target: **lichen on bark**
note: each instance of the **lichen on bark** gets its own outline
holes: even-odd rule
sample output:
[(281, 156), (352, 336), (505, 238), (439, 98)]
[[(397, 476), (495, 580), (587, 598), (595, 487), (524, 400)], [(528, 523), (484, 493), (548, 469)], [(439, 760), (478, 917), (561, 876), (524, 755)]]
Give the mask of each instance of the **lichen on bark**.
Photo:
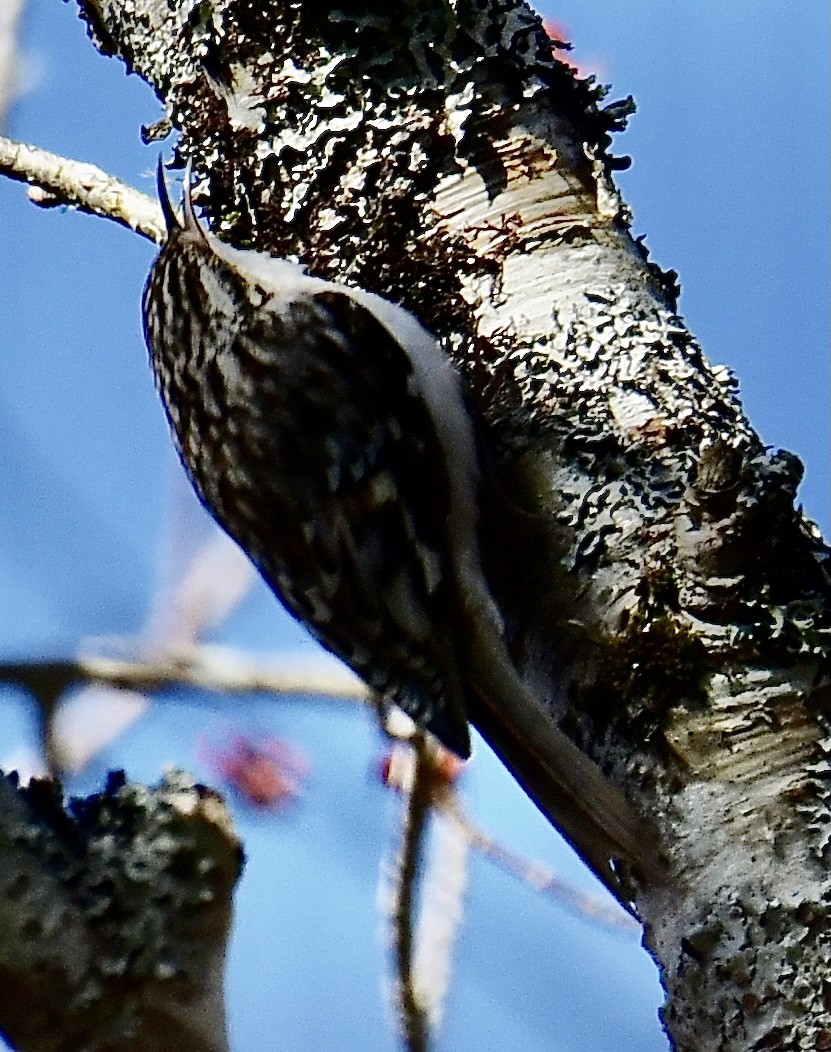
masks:
[(102, 792), (65, 803), (56, 783), (35, 780), (22, 789), (13, 778), (0, 777), (0, 917), (3, 923), (0, 964), (3, 992), (0, 1027), (16, 1047), (30, 1051), (149, 1049), (175, 1044), (183, 1052), (224, 1052), (223, 964), (231, 917), (231, 895), (242, 865), (242, 854), (223, 804), (216, 794), (173, 771), (155, 788), (126, 784), (123, 772), (114, 772)]

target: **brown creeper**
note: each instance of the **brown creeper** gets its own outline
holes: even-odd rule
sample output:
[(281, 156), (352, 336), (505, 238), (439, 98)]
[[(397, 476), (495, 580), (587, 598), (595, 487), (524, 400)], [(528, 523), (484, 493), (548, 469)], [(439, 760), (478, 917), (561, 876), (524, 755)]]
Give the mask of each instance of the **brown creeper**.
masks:
[(463, 758), (470, 754), (468, 719), (475, 724), (532, 798), (607, 883), (615, 886), (614, 860), (623, 860), (646, 872), (651, 869), (644, 826), (624, 798), (556, 726), (522, 682), (503, 642), (500, 617), (481, 569), (477, 533), (478, 470), (473, 427), (454, 368), (434, 339), (407, 311), (375, 295), (309, 276), (301, 266), (257, 252), (234, 249), (201, 228), (191, 204), (189, 170), (184, 187), (184, 223), (177, 222), (159, 164), (159, 191), (169, 234), (149, 276), (144, 293), (144, 328), (157, 383), (182, 462), (205, 506), (248, 554), (279, 599), (330, 650)]

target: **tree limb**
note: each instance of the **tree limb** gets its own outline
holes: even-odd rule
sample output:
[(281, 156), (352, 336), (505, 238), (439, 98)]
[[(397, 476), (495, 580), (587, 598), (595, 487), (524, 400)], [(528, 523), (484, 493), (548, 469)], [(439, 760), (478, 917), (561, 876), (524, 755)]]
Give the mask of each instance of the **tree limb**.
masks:
[(163, 216), (158, 202), (91, 164), (66, 158), (40, 148), (17, 142), (0, 135), (0, 174), (30, 185), (29, 198), (41, 207), (72, 206), (83, 212), (112, 220), (157, 243), (163, 240), (165, 229)]
[(75, 659), (0, 663), (0, 681), (17, 685), (37, 696), (57, 697), (77, 683), (99, 683), (152, 693), (176, 687), (188, 686), (219, 693), (269, 693), (291, 695), (318, 695), (367, 702), (367, 689), (346, 667), (330, 662), (311, 664), (306, 661), (292, 661), (291, 655), (269, 659), (255, 657), (231, 648), (201, 644), (171, 653), (162, 651), (133, 657), (118, 657), (99, 654), (81, 654)]

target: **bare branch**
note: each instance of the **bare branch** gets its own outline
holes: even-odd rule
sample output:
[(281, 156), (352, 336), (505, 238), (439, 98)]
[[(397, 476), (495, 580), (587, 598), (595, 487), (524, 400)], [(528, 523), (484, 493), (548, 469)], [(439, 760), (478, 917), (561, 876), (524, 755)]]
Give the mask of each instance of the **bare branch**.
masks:
[(346, 667), (321, 660), (312, 662), (288, 655), (284, 658), (254, 658), (228, 647), (200, 645), (173, 653), (155, 653), (146, 657), (122, 658), (90, 654), (67, 660), (10, 662), (0, 663), (0, 682), (12, 683), (37, 696), (54, 693), (55, 698), (72, 685), (91, 682), (153, 693), (185, 685), (220, 693), (272, 693), (284, 695), (317, 695), (366, 702), (368, 698), (366, 688)]
[(453, 795), (451, 786), (436, 783), (437, 773), (434, 768), (434, 818), (430, 846), (421, 882), (420, 904), (413, 956), (414, 987), (418, 1002), (422, 1007), (431, 1031), (435, 1032), (441, 1023), (451, 979), (457, 941), (463, 920), (468, 880), (471, 843), (465, 830), (456, 822), (449, 820), (442, 804), (444, 797)]
[(593, 921), (608, 929), (628, 934), (640, 933), (641, 928), (632, 916), (611, 901), (608, 896), (602, 896), (583, 891), (561, 877), (550, 867), (531, 861), (502, 844), (475, 824), (464, 811), (455, 794), (448, 794), (442, 803), (442, 813), (456, 825), (471, 846), (499, 867), (530, 887), (534, 891), (545, 893), (581, 918)]
[(164, 219), (159, 205), (149, 196), (110, 176), (94, 165), (74, 160), (0, 136), (0, 174), (30, 185), (29, 199), (41, 207), (68, 205), (88, 214), (110, 219), (157, 243), (163, 240), (165, 233)]
[(150, 698), (144, 692), (112, 687), (96, 681), (62, 699), (55, 712), (47, 736), (58, 771), (63, 777), (75, 774), (85, 769), (94, 758), (146, 714), (151, 704)]
[(425, 1052), (429, 1046), (429, 1024), (425, 1007), (419, 996), (414, 965), (414, 899), (420, 871), (426, 832), (434, 794), (434, 778), (433, 767), (425, 737), (422, 733), (418, 733), (411, 739), (414, 757), (413, 774), (405, 812), (400, 853), (396, 863), (392, 894), (391, 913), (397, 981), (396, 990), (401, 1016), (400, 1022), (402, 1036), (408, 1052)]
[[(464, 766), (450, 753), (438, 745), (433, 751), (434, 805), (437, 827), (452, 830), (451, 835), (443, 838), (442, 848), (431, 853), (431, 857), (440, 854), (441, 882), (447, 889), (455, 878), (448, 871), (458, 867), (459, 850), (452, 841), (464, 844), (464, 849), (477, 851), (497, 866), (536, 892), (542, 892), (580, 918), (593, 922), (609, 930), (629, 935), (641, 932), (641, 926), (627, 911), (609, 902), (607, 897), (584, 891), (560, 876), (549, 866), (525, 857), (502, 843), (478, 826), (465, 810), (457, 786), (457, 777)], [(408, 793), (413, 780), (413, 753), (410, 746), (414, 732), (412, 728), (390, 731), (389, 723), (386, 728), (395, 743), (385, 768), (385, 783), (398, 792)], [(454, 903), (446, 900), (445, 911), (455, 914), (458, 910)], [(432, 953), (431, 967), (436, 970), (438, 954)], [(422, 882), (428, 887), (433, 881), (429, 876)], [(449, 918), (445, 915), (444, 926), (449, 927)]]
[[(154, 650), (132, 658), (94, 654), (66, 660), (37, 660), (0, 663), (0, 682), (16, 685), (32, 696), (38, 705), (41, 741), (48, 771), (55, 777), (68, 770), (75, 770), (144, 711), (140, 696), (188, 685), (218, 694), (264, 694), (314, 696), (368, 703), (367, 689), (347, 667), (315, 654), (313, 661), (297, 655), (268, 659), (251, 657), (233, 649), (218, 646), (196, 645), (169, 651)], [(56, 720), (57, 705), (70, 688), (87, 684), (117, 690), (124, 703), (120, 710), (111, 700), (107, 717), (99, 722), (92, 733), (64, 740), (61, 735), (78, 726), (78, 720)]]
[[(246, 555), (226, 533), (213, 524), (208, 537), (193, 551), (189, 550), (183, 538), (177, 538), (180, 550), (171, 554), (168, 575), (172, 574), (174, 559), (177, 565), (178, 580), (164, 591), (159, 598), (156, 611), (148, 628), (150, 636), (169, 646), (187, 646), (197, 644), (207, 632), (221, 624), (237, 607), (248, 594), (257, 578), (256, 570)], [(196, 503), (188, 493), (188, 506), (193, 509)]]

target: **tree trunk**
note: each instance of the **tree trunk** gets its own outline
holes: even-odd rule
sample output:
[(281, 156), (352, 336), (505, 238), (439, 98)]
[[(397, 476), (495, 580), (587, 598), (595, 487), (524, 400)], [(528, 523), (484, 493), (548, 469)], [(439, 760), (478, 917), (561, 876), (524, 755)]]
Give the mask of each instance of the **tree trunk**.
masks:
[(536, 16), (518, 0), (400, 0), (345, 0), (339, 5), (231, 0), (173, 6), (166, 0), (78, 0), (98, 46), (149, 81), (165, 104), (170, 121), (148, 131), (148, 139), (178, 129), (181, 156), (193, 156), (200, 202), (217, 234), (232, 242), (302, 259), (316, 275), (351, 282), (402, 303), (436, 334), (461, 366), (484, 422), (490, 458), (483, 531), (486, 567), (504, 612), (514, 655), (549, 713), (658, 827), (671, 868), (664, 886), (632, 888), (635, 904), (668, 994), (663, 1020), (677, 1050), (831, 1049), (831, 883), (829, 879), (828, 552), (792, 505), (802, 468), (792, 455), (766, 450), (742, 413), (731, 373), (708, 363), (675, 311), (675, 275), (656, 268), (629, 230), (628, 213), (613, 185), (609, 134), (623, 126), (629, 102), (602, 106), (602, 91), (557, 60)]

